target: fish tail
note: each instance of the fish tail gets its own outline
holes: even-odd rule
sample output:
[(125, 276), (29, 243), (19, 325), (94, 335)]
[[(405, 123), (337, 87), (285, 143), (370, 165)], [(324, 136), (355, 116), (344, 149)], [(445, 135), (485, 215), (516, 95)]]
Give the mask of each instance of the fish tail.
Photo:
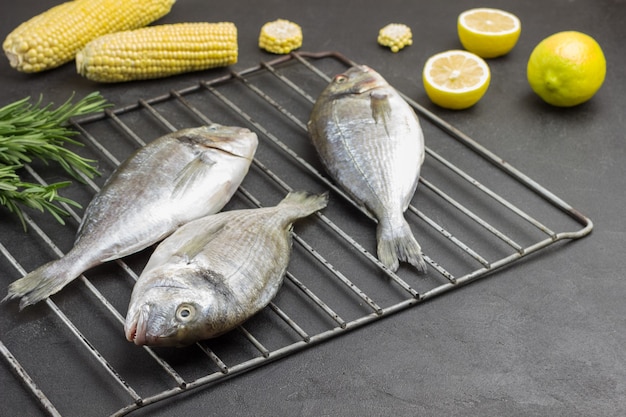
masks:
[(20, 298), (20, 310), (26, 307), (37, 303), (61, 290), (65, 286), (79, 275), (80, 271), (76, 272), (76, 263), (71, 259), (67, 259), (64, 257), (44, 264), (28, 274), (10, 284), (8, 288), (8, 295), (1, 301), (3, 302), (14, 299)]
[(416, 240), (407, 222), (403, 221), (402, 227), (398, 229), (392, 229), (390, 225), (381, 223), (378, 228), (378, 232), (377, 252), (379, 260), (388, 268), (395, 272), (399, 267), (399, 261), (407, 262), (414, 266), (420, 273), (425, 273), (427, 268), (426, 263), (422, 255), (421, 247)]
[(326, 207), (328, 203), (328, 193), (318, 194), (312, 194), (305, 192), (290, 192), (279, 204), (281, 207), (286, 208), (288, 207), (294, 210), (293, 215), (294, 218), (298, 218), (305, 217)]

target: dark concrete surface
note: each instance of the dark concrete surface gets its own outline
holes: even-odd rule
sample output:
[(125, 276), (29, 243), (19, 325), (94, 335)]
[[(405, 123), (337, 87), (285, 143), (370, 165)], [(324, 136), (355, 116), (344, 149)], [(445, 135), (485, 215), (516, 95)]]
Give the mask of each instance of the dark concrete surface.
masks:
[[(196, 20), (235, 22), (239, 29), (240, 59), (233, 69), (244, 69), (270, 57), (255, 44), (262, 23), (281, 17), (300, 23), (304, 33), (303, 51), (335, 50), (377, 69), (395, 86), (561, 196), (594, 221), (594, 231), (585, 239), (559, 246), (473, 284), (290, 357), (214, 386), (138, 411), (136, 416), (557, 416), (626, 416), (626, 280), (623, 273), (626, 231), (624, 219), (626, 163), (625, 129), (626, 61), (623, 45), (626, 35), (626, 3), (622, 0), (471, 1), (461, 0), (317, 1), (247, 0), (229, 2), (180, 0), (162, 23)], [(447, 112), (430, 104), (421, 85), (421, 69), (428, 56), (447, 49), (461, 48), (456, 33), (456, 15), (475, 5), (499, 7), (515, 13), (522, 20), (522, 34), (518, 45), (508, 56), (488, 61), (494, 77), (484, 100), (468, 111)], [(525, 77), (526, 62), (533, 47), (544, 37), (562, 30), (578, 30), (593, 36), (603, 48), (609, 65), (605, 85), (590, 102), (571, 109), (550, 108), (531, 92)], [(198, 75), (189, 74), (162, 80), (114, 85), (96, 85), (75, 75), (73, 63), (38, 75), (21, 74), (10, 68), (7, 60), (0, 60), (0, 106), (24, 97), (44, 95), (46, 101), (63, 102), (73, 90), (80, 96), (96, 89), (117, 106), (188, 85)], [(0, 416), (35, 416), (43, 413), (2, 361), (0, 368)], [(0, 16), (0, 38), (4, 38), (17, 24), (59, 2), (51, 0), (23, 0), (3, 7)], [(414, 44), (396, 55), (376, 45), (377, 30), (391, 21), (408, 24), (413, 30)], [(68, 381), (58, 374), (59, 383), (68, 385), (66, 401), (88, 411), (84, 415), (103, 415), (97, 403), (84, 404), (79, 381)], [(0, 274), (0, 288), (13, 279)], [(27, 319), (47, 321), (32, 311)], [(53, 363), (55, 341), (51, 339), (50, 359)], [(14, 310), (3, 306), (1, 314), (15, 314)], [(10, 222), (3, 211), (1, 222)], [(20, 334), (17, 324), (11, 334)]]

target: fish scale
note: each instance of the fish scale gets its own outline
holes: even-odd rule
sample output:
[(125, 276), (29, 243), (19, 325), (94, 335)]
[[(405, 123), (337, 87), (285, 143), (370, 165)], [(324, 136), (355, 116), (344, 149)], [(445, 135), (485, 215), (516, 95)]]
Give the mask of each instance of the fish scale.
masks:
[(133, 289), (125, 324), (126, 338), (138, 345), (169, 346), (185, 346), (196, 341), (216, 337), (238, 326), (265, 307), (273, 298), (281, 286), (291, 253), (291, 228), (293, 222), (324, 208), (329, 196), (295, 192), (289, 194), (275, 207), (227, 211), (201, 218), (187, 224), (165, 239), (154, 251)]
[(317, 99), (307, 126), (314, 145), (325, 168), (333, 178), (351, 197), (377, 220), (377, 255), (383, 264), (394, 271), (398, 269), (400, 261), (407, 261), (421, 271), (427, 270), (420, 247), (404, 217), (404, 212), (407, 208), (418, 184), (420, 170), (425, 154), (423, 134), (417, 117), (412, 109), (379, 73), (366, 66), (356, 66), (334, 77)]
[(4, 300), (20, 298), (20, 308), (34, 304), (59, 291), (86, 270), (102, 263), (132, 254), (160, 241), (181, 225), (195, 219), (221, 210), (230, 199), (247, 173), (257, 147), (258, 141), (256, 134), (245, 128), (212, 124), (208, 126), (180, 130), (161, 137), (139, 149), (121, 164), (91, 201), (80, 224), (74, 244), (70, 251), (61, 258), (46, 263), (10, 285), (8, 293)]

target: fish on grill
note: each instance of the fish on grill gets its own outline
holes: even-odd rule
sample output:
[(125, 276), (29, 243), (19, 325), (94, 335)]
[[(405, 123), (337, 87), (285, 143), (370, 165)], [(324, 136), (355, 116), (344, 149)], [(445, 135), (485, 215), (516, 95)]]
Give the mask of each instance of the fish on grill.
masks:
[(328, 198), (326, 194), (314, 195), (298, 192), (289, 194), (275, 207), (226, 211), (193, 221), (183, 226), (159, 244), (149, 260), (133, 289), (125, 323), (126, 338), (138, 345), (163, 346), (185, 346), (197, 341), (218, 336), (238, 326), (266, 306), (274, 297), (281, 286), (290, 257), (292, 242), (291, 231), (293, 222), (324, 208)]
[(72, 249), (59, 259), (49, 262), (10, 284), (8, 294), (4, 300), (20, 298), (20, 308), (34, 304), (57, 292), (85, 271), (99, 264), (132, 254), (160, 241), (182, 225), (192, 220), (220, 211), (230, 199), (247, 173), (257, 147), (258, 141), (256, 134), (245, 128), (213, 124), (206, 126), (180, 130), (159, 138), (136, 151), (117, 168), (87, 207), (81, 223)]
[(393, 87), (377, 72), (366, 66), (354, 66), (343, 73), (336, 75), (316, 100), (308, 124), (308, 129), (314, 145), (325, 168), (339, 186), (373, 217), (377, 220), (377, 256), (384, 265), (394, 271), (398, 269), (400, 261), (406, 261), (423, 273), (426, 269), (421, 248), (404, 216), (418, 184), (420, 171), (425, 155), (423, 132), (415, 112)]

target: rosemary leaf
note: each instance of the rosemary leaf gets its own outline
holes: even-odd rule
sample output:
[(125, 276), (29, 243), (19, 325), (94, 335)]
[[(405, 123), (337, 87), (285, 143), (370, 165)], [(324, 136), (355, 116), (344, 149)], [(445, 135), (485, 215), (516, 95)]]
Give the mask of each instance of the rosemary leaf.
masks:
[(34, 104), (30, 104), (28, 98), (17, 101), (0, 109), (0, 162), (7, 164), (28, 163), (36, 158), (45, 161), (54, 161), (60, 164), (64, 170), (77, 180), (82, 181), (81, 173), (92, 179), (98, 173), (95, 160), (84, 158), (66, 148), (67, 144), (82, 146), (80, 142), (71, 138), (77, 134), (68, 124), (69, 120), (73, 117), (104, 110), (108, 105), (98, 92), (93, 92), (72, 105), (73, 94), (65, 103), (55, 109), (51, 109), (51, 104), (42, 107), (42, 97)]
[(35, 184), (21, 181), (19, 177), (15, 172), (21, 166), (0, 166), (0, 205), (7, 207), (9, 211), (17, 215), (26, 231), (26, 225), (21, 206), (32, 208), (44, 212), (48, 212), (58, 221), (62, 224), (65, 224), (61, 216), (67, 216), (68, 212), (56, 204), (58, 203), (66, 203), (77, 207), (81, 206), (73, 200), (62, 197), (58, 195), (58, 189), (65, 187), (71, 184), (70, 180), (47, 185)]
[(64, 224), (63, 217), (69, 215), (59, 204), (65, 203), (76, 207), (81, 207), (77, 202), (59, 195), (58, 190), (71, 184), (70, 180), (44, 185), (22, 181), (19, 175), (20, 168), (36, 159), (40, 160), (47, 164), (56, 163), (75, 179), (83, 182), (82, 175), (92, 178), (99, 173), (95, 165), (97, 161), (83, 157), (66, 148), (68, 144), (83, 146), (80, 142), (71, 138), (78, 133), (69, 126), (69, 120), (73, 117), (100, 111), (109, 106), (98, 92), (94, 92), (73, 104), (74, 95), (56, 109), (52, 109), (52, 104), (42, 105), (42, 97), (32, 105), (29, 96), (0, 108), (0, 204), (16, 215), (26, 231), (26, 222), (21, 208), (26, 207), (49, 213), (60, 223)]

